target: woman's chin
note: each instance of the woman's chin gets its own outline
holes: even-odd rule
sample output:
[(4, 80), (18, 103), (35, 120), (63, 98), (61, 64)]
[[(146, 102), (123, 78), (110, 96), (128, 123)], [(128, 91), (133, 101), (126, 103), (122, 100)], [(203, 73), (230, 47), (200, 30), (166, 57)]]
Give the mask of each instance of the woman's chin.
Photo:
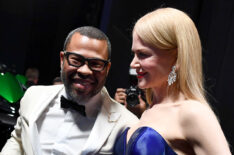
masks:
[(146, 89), (147, 87), (148, 86), (144, 83), (140, 82), (139, 81), (138, 86), (140, 89)]

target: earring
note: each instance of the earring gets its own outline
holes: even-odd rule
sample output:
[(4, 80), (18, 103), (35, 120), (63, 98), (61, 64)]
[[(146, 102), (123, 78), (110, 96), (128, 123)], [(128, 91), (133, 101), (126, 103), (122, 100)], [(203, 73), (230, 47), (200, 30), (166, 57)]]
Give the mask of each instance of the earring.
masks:
[(176, 77), (177, 75), (175, 71), (176, 70), (176, 66), (174, 65), (172, 68), (171, 72), (169, 74), (167, 82), (168, 80), (168, 86), (172, 85), (176, 80)]

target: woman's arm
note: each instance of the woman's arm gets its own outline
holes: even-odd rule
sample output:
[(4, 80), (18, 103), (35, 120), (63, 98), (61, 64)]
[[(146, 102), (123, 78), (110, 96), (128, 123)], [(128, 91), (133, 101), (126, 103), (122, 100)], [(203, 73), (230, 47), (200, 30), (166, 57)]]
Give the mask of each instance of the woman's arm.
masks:
[(194, 149), (195, 153), (201, 155), (231, 155), (228, 144), (220, 125), (215, 115), (209, 106), (204, 104), (198, 103), (200, 102), (191, 101), (191, 102), (184, 104), (181, 114), (181, 125), (183, 133), (186, 139), (187, 139)]

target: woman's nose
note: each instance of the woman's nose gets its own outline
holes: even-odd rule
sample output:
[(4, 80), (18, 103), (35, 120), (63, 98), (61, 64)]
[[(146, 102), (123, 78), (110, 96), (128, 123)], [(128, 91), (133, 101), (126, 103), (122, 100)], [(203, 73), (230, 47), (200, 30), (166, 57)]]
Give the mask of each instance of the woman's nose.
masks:
[(130, 65), (131, 68), (137, 68), (139, 65), (138, 58), (135, 56), (137, 55), (135, 55)]

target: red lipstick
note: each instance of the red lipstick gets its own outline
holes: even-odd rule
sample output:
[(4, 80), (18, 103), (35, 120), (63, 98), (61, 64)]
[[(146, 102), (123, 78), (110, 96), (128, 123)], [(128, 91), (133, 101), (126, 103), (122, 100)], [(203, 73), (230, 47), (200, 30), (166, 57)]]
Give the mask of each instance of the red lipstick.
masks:
[(143, 78), (146, 73), (141, 72), (137, 72), (137, 77), (138, 79)]

